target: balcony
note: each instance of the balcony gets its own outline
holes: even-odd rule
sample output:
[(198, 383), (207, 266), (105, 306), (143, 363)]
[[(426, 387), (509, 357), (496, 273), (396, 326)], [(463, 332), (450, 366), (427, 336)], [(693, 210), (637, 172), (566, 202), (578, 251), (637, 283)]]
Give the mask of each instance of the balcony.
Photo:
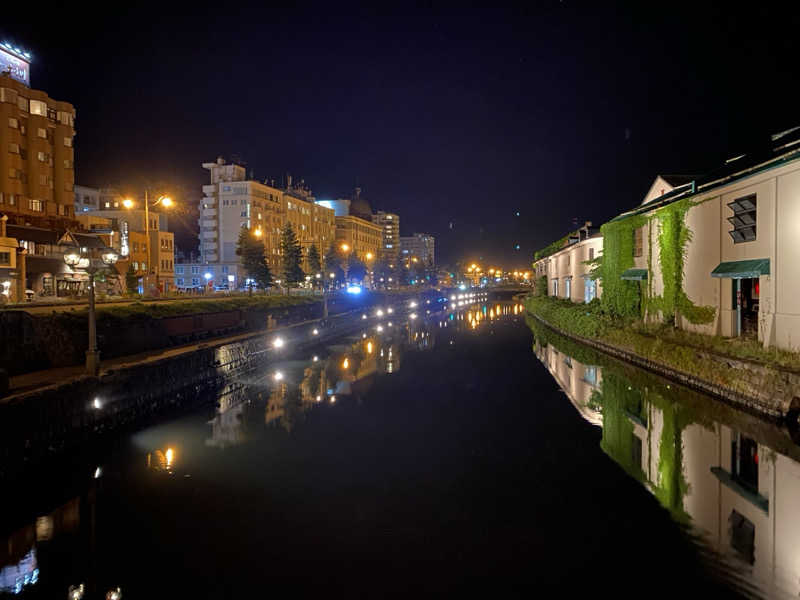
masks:
[(201, 213), (202, 218), (203, 217), (216, 217), (217, 215), (217, 209), (215, 208), (204, 208)]
[(207, 195), (211, 195), (215, 193), (218, 187), (214, 184), (209, 184), (207, 185), (203, 185), (202, 187), (202, 191)]
[(216, 262), (218, 259), (218, 255), (215, 253), (211, 253), (205, 252), (204, 255), (204, 260), (208, 262)]
[(216, 228), (216, 222), (215, 220), (211, 220), (203, 219), (200, 223), (202, 227), (207, 228)]
[(215, 242), (205, 242), (203, 245), (203, 250), (206, 251), (213, 250), (217, 250), (218, 246), (219, 245)]
[(200, 234), (201, 238), (205, 240), (213, 240), (217, 239), (218, 235), (216, 230), (212, 231), (201, 231)]

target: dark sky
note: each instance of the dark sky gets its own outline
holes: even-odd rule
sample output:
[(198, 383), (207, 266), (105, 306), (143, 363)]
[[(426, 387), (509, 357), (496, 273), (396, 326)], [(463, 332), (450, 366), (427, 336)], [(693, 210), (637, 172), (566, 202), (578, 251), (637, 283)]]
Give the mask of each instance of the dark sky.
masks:
[(116, 9), (106, 17), (82, 8), (48, 12), (51, 25), (42, 27), (43, 16), (4, 14), (0, 34), (33, 52), (32, 86), (77, 106), (76, 166), (78, 183), (94, 186), (148, 176), (182, 183), (199, 198), (207, 174), (199, 165), (220, 156), (240, 155), (259, 178), (303, 177), (320, 199), (347, 195), (358, 182), (374, 208), (399, 212), (404, 236), (416, 231), (434, 233), (441, 258), (502, 262), (506, 266), (527, 266), (533, 251), (566, 233), (575, 218), (600, 223), (639, 202), (657, 173), (698, 173), (713, 168), (757, 138), (798, 124), (798, 15), (764, 3), (749, 4), (747, 11), (688, 4), (638, 3), (647, 6), (565, 2), (532, 3), (527, 9), (497, 7), (479, 11), (422, 5), (391, 9), (373, 3), (367, 8), (331, 2), (287, 8), (229, 3), (184, 12), (164, 2)]

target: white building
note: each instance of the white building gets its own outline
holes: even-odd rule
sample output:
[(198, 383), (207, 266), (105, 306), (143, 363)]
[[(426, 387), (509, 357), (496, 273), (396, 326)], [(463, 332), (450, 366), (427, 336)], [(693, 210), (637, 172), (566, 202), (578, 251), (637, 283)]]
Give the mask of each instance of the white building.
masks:
[(589, 302), (602, 294), (600, 282), (589, 277), (591, 266), (585, 263), (600, 256), (603, 249), (603, 239), (598, 229), (592, 227), (592, 222), (586, 222), (583, 227), (568, 234), (563, 240), (563, 246), (550, 254), (535, 261), (533, 265), (535, 281), (539, 281), (542, 276), (547, 278), (547, 295), (567, 299), (576, 302)]
[(434, 236), (423, 233), (415, 233), (411, 236), (400, 237), (401, 257), (404, 260), (412, 260), (415, 258), (424, 265), (435, 265), (435, 240)]

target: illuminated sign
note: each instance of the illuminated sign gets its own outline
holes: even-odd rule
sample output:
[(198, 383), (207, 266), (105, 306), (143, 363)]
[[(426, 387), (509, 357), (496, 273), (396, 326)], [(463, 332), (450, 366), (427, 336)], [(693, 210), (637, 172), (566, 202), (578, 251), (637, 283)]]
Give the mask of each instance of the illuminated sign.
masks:
[(4, 43), (0, 45), (0, 72), (10, 72), (10, 76), (14, 79), (30, 87), (30, 56), (29, 54), (11, 46), (10, 44)]

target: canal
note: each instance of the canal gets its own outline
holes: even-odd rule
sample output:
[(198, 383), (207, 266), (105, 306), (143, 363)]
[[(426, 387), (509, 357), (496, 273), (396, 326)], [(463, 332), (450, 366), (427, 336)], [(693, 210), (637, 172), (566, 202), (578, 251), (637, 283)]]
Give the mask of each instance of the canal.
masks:
[(289, 339), (281, 360), (244, 374), (184, 412), (97, 446), (55, 470), (43, 469), (3, 489), (0, 522), (0, 597), (65, 598), (69, 587), (84, 584), (85, 598), (100, 598), (119, 585), (125, 598), (261, 598), (288, 584), (292, 596), (343, 594), (362, 596), (467, 594), (486, 584), (493, 597), (513, 592), (566, 596), (585, 593), (630, 597), (673, 597), (709, 593), (717, 596), (796, 597), (800, 591), (800, 452), (786, 431), (559, 337), (532, 320), (511, 300), (472, 298), (450, 310), (402, 307), (365, 321), (364, 331), (335, 343), (294, 352)]

